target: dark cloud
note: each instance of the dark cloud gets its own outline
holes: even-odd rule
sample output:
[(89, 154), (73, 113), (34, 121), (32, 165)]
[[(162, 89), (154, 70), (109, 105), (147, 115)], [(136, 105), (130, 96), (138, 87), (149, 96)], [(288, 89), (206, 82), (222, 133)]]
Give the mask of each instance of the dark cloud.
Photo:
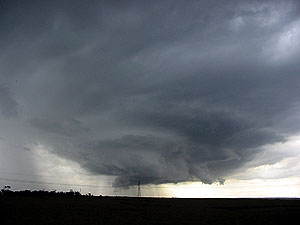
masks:
[(12, 96), (10, 91), (7, 87), (0, 85), (0, 110), (3, 116), (8, 117), (6, 118), (14, 117), (17, 115), (17, 111), (18, 105), (14, 98)]
[(244, 168), (247, 162), (254, 161), (267, 145), (285, 142), (299, 131), (297, 115), (299, 111), (300, 81), (299, 71), (300, 31), (299, 3), (295, 1), (198, 1), (132, 1), (128, 2), (114, 1), (45, 1), (30, 1), (22, 4), (7, 0), (1, 7), (1, 37), (3, 49), (0, 54), (1, 82), (8, 84), (7, 88), (0, 86), (0, 107), (4, 116), (16, 115), (17, 107), (21, 107), (20, 124), (27, 122), (31, 144), (38, 142), (47, 145), (51, 151), (61, 156), (75, 161), (92, 173), (116, 176), (115, 186), (126, 186), (136, 184), (137, 180), (149, 184), (200, 180), (206, 183), (223, 182), (225, 178)]
[(24, 150), (27, 151), (31, 151), (31, 149), (27, 147), (23, 147)]
[(56, 120), (52, 121), (48, 119), (33, 118), (30, 122), (31, 125), (43, 131), (60, 135), (65, 136), (69, 136), (76, 133), (86, 131), (88, 130), (80, 127), (80, 122), (77, 120), (70, 118), (66, 118), (65, 120), (59, 121)]
[[(193, 179), (202, 181), (206, 183), (212, 183), (216, 181), (222, 182), (223, 179), (211, 173), (208, 168), (210, 164), (220, 161), (229, 161), (238, 159), (240, 157), (231, 152), (209, 148), (189, 142), (181, 141), (177, 141), (149, 136), (123, 136), (122, 138), (91, 143), (85, 147), (89, 157), (85, 166), (95, 173), (113, 175), (118, 177), (113, 185), (118, 186), (135, 185), (138, 179), (145, 184), (152, 183), (156, 184), (172, 182), (181, 182)], [(98, 164), (92, 161), (94, 159), (100, 160)]]

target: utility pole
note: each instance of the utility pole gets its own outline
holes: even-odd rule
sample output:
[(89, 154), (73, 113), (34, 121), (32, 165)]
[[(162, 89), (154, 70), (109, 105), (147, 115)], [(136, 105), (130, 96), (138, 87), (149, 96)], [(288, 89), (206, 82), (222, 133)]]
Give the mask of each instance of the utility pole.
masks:
[(141, 190), (140, 185), (140, 181), (138, 181), (138, 188), (137, 193), (137, 197), (141, 197)]

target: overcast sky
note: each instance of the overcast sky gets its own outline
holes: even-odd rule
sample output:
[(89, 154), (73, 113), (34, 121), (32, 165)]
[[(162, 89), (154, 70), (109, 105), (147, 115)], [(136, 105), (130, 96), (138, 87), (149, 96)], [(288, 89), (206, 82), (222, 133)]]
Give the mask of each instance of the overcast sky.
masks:
[[(27, 176), (12, 177), (20, 173), (35, 174), (34, 181), (43, 181), (46, 174), (72, 176), (66, 172), (67, 168), (76, 174), (77, 169), (87, 174), (99, 175), (100, 183), (104, 180), (115, 187), (126, 187), (136, 185), (138, 180), (145, 185), (198, 181), (207, 184), (226, 184), (226, 180), (299, 178), (300, 168), (299, 164), (300, 98), (300, 2), (287, 0), (277, 1), (178, 1), (53, 1), (27, 1), (1, 0), (0, 5), (0, 170), (0, 179), (34, 180)], [(272, 167), (272, 175), (263, 175), (260, 168)], [(1, 184), (10, 182), (2, 180)]]

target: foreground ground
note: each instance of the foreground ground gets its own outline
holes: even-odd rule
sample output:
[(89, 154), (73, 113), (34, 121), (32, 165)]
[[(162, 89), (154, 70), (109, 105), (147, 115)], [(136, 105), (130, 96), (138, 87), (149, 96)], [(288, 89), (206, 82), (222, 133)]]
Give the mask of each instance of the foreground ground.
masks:
[(300, 200), (260, 199), (197, 199), (137, 198), (115, 197), (87, 197), (83, 196), (75, 197), (60, 197), (56, 196), (48, 197), (16, 197), (9, 196), (0, 199), (1, 221), (7, 221), (2, 224), (20, 224), (24, 225), (28, 224), (32, 225), (39, 224), (94, 224), (165, 224), (234, 224), (291, 224), (299, 221), (300, 209)]

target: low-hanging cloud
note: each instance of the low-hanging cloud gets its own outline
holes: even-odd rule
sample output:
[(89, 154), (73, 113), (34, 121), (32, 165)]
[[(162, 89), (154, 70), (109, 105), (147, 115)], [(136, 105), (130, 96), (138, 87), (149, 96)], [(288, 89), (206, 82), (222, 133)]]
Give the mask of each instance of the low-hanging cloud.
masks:
[[(4, 116), (15, 115), (19, 106), (20, 114), (14, 124), (20, 122), (20, 126), (26, 126), (30, 137), (26, 144), (43, 143), (55, 154), (77, 162), (92, 173), (116, 176), (115, 186), (131, 186), (140, 181), (144, 184), (174, 183), (200, 179), (203, 183), (223, 182), (225, 178), (244, 168), (246, 163), (254, 160), (266, 145), (285, 142), (299, 131), (298, 119), (300, 88), (299, 63), (294, 59), (300, 56), (300, 46), (296, 40), (300, 33), (292, 33), (299, 18), (299, 3), (295, 1), (284, 3), (277, 1), (191, 1), (142, 1), (122, 3), (118, 1), (87, 2), (73, 1), (52, 1), (44, 5), (38, 1), (30, 1), (23, 5), (6, 2), (1, 9), (1, 38), (3, 49), (0, 54), (1, 80), (7, 87), (0, 85), (0, 109)], [(279, 48), (273, 49), (276, 44), (282, 46), (292, 45), (293, 54), (285, 54), (283, 59)], [(18, 15), (14, 20), (11, 15)]]

